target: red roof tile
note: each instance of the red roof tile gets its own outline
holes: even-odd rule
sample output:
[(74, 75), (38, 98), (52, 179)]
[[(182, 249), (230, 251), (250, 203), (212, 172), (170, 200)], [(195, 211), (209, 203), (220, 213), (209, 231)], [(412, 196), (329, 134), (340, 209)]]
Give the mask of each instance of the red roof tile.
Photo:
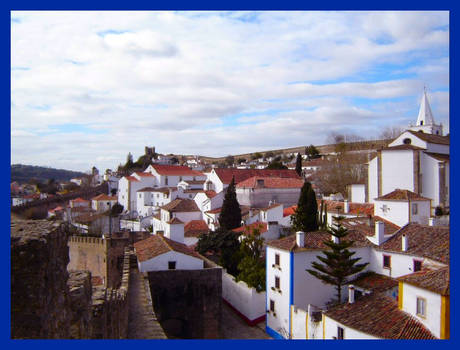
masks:
[(399, 277), (398, 280), (421, 288), (429, 290), (442, 295), (450, 295), (450, 280), (449, 267), (444, 267), (439, 269), (433, 270), (428, 269), (419, 271), (411, 274)]
[(92, 200), (99, 201), (105, 200), (112, 201), (116, 201), (117, 199), (117, 197), (115, 196), (109, 196), (105, 194), (101, 194), (93, 198), (92, 199)]
[[(366, 216), (374, 214), (374, 203), (359, 203), (349, 202), (349, 210), (348, 214), (361, 215), (366, 215)], [(330, 212), (340, 214), (344, 214), (344, 201), (323, 200), (324, 205), (327, 205), (327, 211)], [(318, 207), (319, 211), (322, 199), (317, 199)]]
[(197, 258), (201, 258), (197, 253), (190, 249), (185, 245), (174, 241), (167, 238), (161, 235), (153, 235), (145, 239), (134, 243), (134, 248), (135, 248), (137, 257), (140, 262), (143, 262), (151, 259), (168, 252), (173, 251), (187, 255)]
[(125, 176), (125, 178), (129, 181), (139, 182), (139, 180), (133, 176)]
[(289, 216), (294, 214), (296, 209), (297, 209), (297, 205), (292, 205), (294, 206), (288, 207), (283, 209), (283, 217)]
[(237, 184), (247, 179), (255, 176), (266, 177), (270, 177), (293, 178), (298, 179), (300, 178), (297, 173), (293, 170), (289, 170), (283, 169), (284, 170), (268, 169), (246, 169), (224, 168), (215, 168), (214, 170), (217, 175), (221, 181), (225, 184), (229, 184), (234, 176), (236, 185)]
[(154, 177), (154, 175), (148, 172), (136, 172), (134, 173), (141, 177)]
[(391, 200), (402, 201), (416, 200), (421, 201), (429, 201), (430, 199), (423, 197), (420, 195), (414, 192), (410, 191), (406, 189), (395, 189), (395, 190), (385, 195), (376, 198), (376, 200), (386, 200), (393, 201)]
[(201, 220), (192, 220), (185, 224), (184, 229), (184, 236), (187, 237), (198, 237), (200, 234), (209, 232), (209, 230), (208, 226), (205, 221)]
[[(400, 229), (397, 234), (376, 248), (378, 250), (423, 257), (435, 260), (445, 264), (449, 264), (449, 251), (450, 247), (449, 232), (449, 227), (437, 226), (427, 226), (414, 223), (409, 223)], [(402, 234), (406, 235), (408, 242), (408, 247), (406, 251), (402, 251)]]
[(79, 197), (70, 201), (73, 201), (71, 202), (83, 203), (87, 203), (90, 201), (86, 200), (83, 199)]
[(432, 134), (425, 133), (420, 131), (415, 132), (417, 131), (408, 130), (410, 133), (427, 142), (437, 144), (450, 145), (450, 137), (448, 136), (444, 136)]
[(354, 303), (346, 303), (335, 306), (325, 312), (326, 316), (331, 318), (346, 326), (378, 338), (389, 339), (437, 339), (430, 331), (423, 326), (423, 324), (407, 313), (399, 309), (396, 301), (389, 297), (379, 293), (373, 293), (357, 299)]
[(166, 210), (170, 212), (193, 212), (200, 211), (194, 200), (188, 199), (182, 199), (178, 198), (173, 201), (159, 208)]
[(389, 235), (394, 233), (401, 228), (400, 227), (389, 221), (378, 216), (374, 216), (373, 218), (363, 217), (346, 218), (341, 221), (341, 224), (345, 227), (350, 230), (360, 231), (367, 236), (375, 236), (375, 222), (380, 221), (384, 223), (384, 229), (385, 235)]
[(398, 287), (398, 280), (387, 276), (378, 274), (373, 272), (364, 273), (359, 276), (354, 280), (349, 282), (348, 283), (361, 288), (377, 292), (381, 292)]
[(296, 188), (301, 189), (304, 183), (303, 179), (291, 178), (267, 177), (254, 176), (238, 183), (235, 188)]
[(232, 230), (234, 232), (241, 233), (245, 235), (252, 235), (254, 230), (254, 229), (258, 229), (260, 234), (262, 234), (268, 231), (268, 227), (267, 223), (263, 222), (255, 222), (249, 225), (239, 227)]
[(195, 176), (204, 176), (204, 174), (200, 172), (193, 170), (186, 166), (172, 165), (167, 165), (153, 164), (152, 166), (158, 174), (162, 175), (175, 176), (184, 176), (188, 175)]

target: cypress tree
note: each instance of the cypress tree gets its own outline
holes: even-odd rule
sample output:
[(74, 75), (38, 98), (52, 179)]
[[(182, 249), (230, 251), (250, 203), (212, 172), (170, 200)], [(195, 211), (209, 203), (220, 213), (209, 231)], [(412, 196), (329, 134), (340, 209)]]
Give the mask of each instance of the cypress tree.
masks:
[(317, 205), (315, 192), (314, 192), (310, 183), (309, 182), (305, 182), (301, 190), (301, 193), (298, 202), (297, 208), (295, 212), (291, 218), (291, 222), (292, 226), (295, 231), (302, 231), (307, 232), (316, 231), (318, 228), (318, 219), (317, 214), (318, 210)]
[(356, 264), (362, 258), (351, 258), (356, 253), (347, 249), (353, 245), (353, 241), (344, 239), (348, 234), (348, 230), (340, 224), (340, 218), (337, 227), (330, 227), (328, 230), (329, 233), (337, 238), (338, 243), (328, 239), (322, 242), (330, 249), (321, 252), (326, 256), (317, 256), (317, 259), (321, 261), (323, 264), (315, 261), (311, 264), (314, 269), (306, 269), (307, 272), (319, 279), (326, 284), (335, 285), (337, 292), (337, 303), (341, 303), (341, 290), (343, 285), (348, 281), (347, 277), (362, 271), (369, 263)]
[(220, 215), (219, 220), (220, 227), (227, 230), (231, 230), (241, 226), (241, 212), (239, 204), (236, 197), (235, 185), (234, 176), (231, 182), (228, 187), (224, 199)]
[(295, 170), (299, 176), (302, 176), (302, 158), (300, 154), (301, 153), (297, 153), (296, 163), (296, 167)]

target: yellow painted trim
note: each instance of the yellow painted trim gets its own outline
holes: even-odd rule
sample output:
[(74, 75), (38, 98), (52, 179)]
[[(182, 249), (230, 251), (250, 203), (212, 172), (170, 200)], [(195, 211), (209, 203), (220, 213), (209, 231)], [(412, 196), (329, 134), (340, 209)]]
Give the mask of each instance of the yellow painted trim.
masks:
[(308, 315), (309, 317), (308, 313), (308, 309), (307, 307), (306, 318), (306, 339), (308, 339), (308, 322), (309, 318)]
[(403, 282), (400, 281), (399, 283), (398, 292), (398, 305), (399, 309), (403, 310)]
[(290, 328), (290, 339), (294, 338), (293, 337), (292, 329), (293, 325), (293, 305), (291, 305), (290, 312), (290, 317), (291, 321)]
[(325, 316), (323, 313), (322, 315), (323, 331), (323, 339), (325, 339)]
[(441, 296), (441, 321), (440, 338), (443, 339), (449, 339), (450, 335), (450, 311), (449, 309), (450, 305), (450, 301), (448, 296)]

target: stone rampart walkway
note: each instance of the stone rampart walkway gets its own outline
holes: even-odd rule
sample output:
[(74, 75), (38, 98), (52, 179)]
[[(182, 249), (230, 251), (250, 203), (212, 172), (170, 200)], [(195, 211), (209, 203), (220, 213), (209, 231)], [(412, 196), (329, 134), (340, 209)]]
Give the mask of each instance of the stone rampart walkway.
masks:
[(133, 255), (132, 257), (134, 261), (131, 265), (130, 272), (130, 283), (128, 295), (129, 308), (128, 323), (128, 339), (168, 339), (156, 318), (152, 305), (150, 295), (145, 291), (148, 287), (148, 282), (138, 270), (135, 260), (137, 258)]

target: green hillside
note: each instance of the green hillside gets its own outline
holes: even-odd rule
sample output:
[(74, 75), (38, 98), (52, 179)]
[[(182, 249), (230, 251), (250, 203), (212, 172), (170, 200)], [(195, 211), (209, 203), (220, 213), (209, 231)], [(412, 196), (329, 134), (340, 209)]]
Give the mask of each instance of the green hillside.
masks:
[(72, 178), (79, 177), (85, 175), (84, 173), (75, 171), (71, 171), (62, 169), (56, 169), (48, 167), (35, 166), (19, 164), (12, 164), (11, 167), (11, 182), (16, 181), (20, 184), (30, 182), (28, 181), (32, 179), (36, 179), (42, 182), (47, 182), (49, 179), (53, 179), (57, 181), (67, 181)]

